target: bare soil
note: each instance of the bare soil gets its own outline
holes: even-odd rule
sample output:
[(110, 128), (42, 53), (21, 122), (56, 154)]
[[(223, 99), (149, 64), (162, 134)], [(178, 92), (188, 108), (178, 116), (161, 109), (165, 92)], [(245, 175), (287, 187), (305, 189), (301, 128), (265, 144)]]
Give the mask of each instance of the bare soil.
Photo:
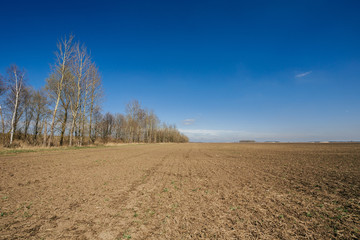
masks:
[(190, 143), (186, 144), (152, 144), (102, 148), (15, 153), (0, 156), (0, 239), (273, 239), (360, 239), (360, 144), (204, 144)]

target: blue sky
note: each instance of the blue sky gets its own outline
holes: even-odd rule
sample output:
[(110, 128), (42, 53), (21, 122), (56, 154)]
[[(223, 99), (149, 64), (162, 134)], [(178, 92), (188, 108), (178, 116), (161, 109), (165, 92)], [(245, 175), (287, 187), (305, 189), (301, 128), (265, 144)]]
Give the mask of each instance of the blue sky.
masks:
[(49, 73), (49, 66), (54, 60), (57, 40), (65, 34), (72, 33), (91, 50), (93, 58), (100, 68), (106, 95), (103, 106), (104, 111), (124, 113), (125, 103), (137, 98), (144, 106), (155, 110), (160, 119), (169, 123), (173, 123), (193, 141), (235, 141), (243, 139), (291, 141), (336, 140), (360, 140), (360, 1), (105, 1), (60, 1), (13, 1), (1, 2), (0, 13), (0, 73), (4, 74), (7, 67), (14, 63), (27, 70), (30, 85), (41, 87)]

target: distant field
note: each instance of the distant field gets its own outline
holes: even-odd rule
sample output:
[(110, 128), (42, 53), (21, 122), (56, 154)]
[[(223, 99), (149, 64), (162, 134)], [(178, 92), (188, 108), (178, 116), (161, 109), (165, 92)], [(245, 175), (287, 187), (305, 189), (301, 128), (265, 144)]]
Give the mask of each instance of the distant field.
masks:
[(201, 239), (360, 239), (360, 144), (264, 144), (254, 143), (232, 144), (211, 144), (189, 143), (179, 144), (129, 145), (118, 147), (14, 153), (10, 155), (0, 155), (1, 174), (0, 179), (0, 239)]

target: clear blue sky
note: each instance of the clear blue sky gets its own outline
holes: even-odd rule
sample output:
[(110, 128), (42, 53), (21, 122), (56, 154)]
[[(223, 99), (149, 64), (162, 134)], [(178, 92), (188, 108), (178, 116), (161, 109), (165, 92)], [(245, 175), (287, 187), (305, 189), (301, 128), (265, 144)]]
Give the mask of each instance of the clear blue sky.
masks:
[(57, 40), (65, 34), (72, 33), (89, 48), (102, 74), (106, 97), (103, 106), (104, 111), (123, 113), (125, 104), (132, 99), (138, 99), (144, 106), (154, 109), (161, 120), (174, 124), (194, 141), (234, 141), (242, 139), (293, 141), (328, 140), (360, 140), (360, 1), (161, 1), (12, 1), (1, 1), (0, 10), (0, 72), (4, 75), (6, 67), (14, 63), (27, 70), (30, 84), (36, 87), (42, 86), (49, 73), (49, 64), (53, 63)]

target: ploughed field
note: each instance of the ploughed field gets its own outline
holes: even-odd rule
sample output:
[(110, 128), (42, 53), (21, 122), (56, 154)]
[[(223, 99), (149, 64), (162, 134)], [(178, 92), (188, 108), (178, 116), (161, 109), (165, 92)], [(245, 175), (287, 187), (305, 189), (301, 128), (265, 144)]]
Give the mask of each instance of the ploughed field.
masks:
[(1, 175), (0, 180), (0, 239), (201, 239), (360, 239), (360, 144), (212, 144), (190, 143), (186, 144), (167, 144), (127, 145), (116, 147), (34, 152), (0, 156)]

